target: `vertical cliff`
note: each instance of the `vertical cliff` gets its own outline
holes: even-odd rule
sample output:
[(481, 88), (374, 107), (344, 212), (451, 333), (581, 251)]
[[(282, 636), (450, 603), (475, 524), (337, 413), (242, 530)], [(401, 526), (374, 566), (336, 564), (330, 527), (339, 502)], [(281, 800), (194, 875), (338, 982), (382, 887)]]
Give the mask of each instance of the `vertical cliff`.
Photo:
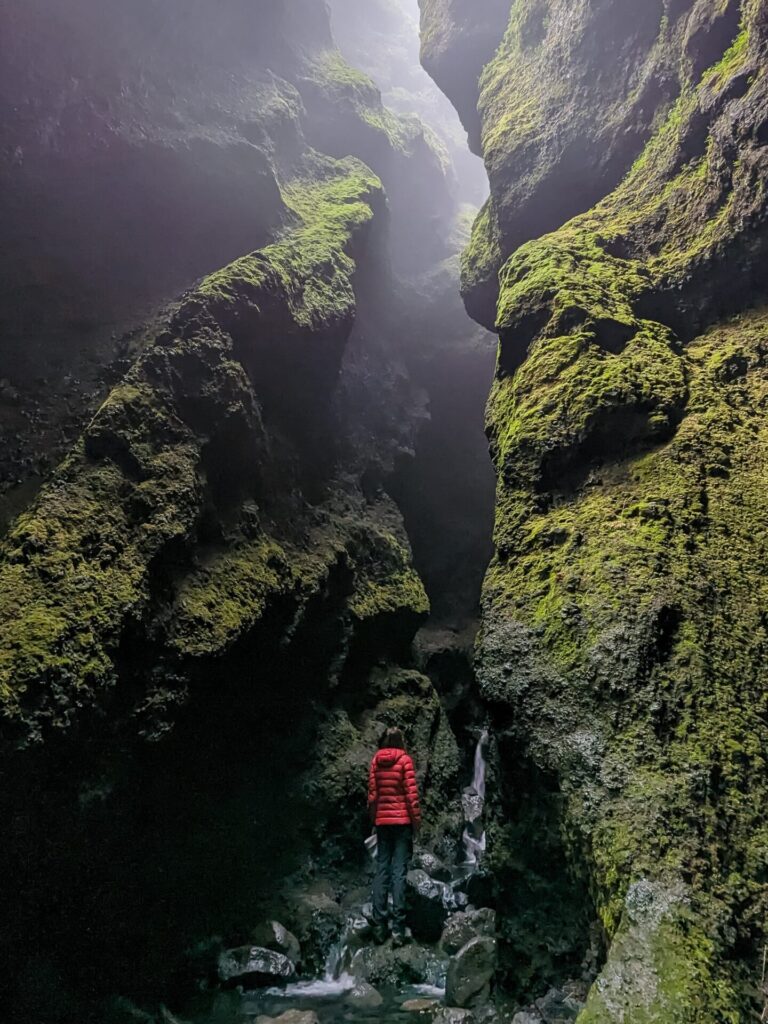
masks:
[[(411, 669), (410, 642), (430, 607), (397, 499), (415, 491), (403, 477), (429, 416), (437, 344), (423, 345), (425, 331), (449, 322), (455, 361), (478, 331), (462, 335), (451, 321), (458, 275), (451, 168), (442, 147), (416, 117), (390, 112), (370, 78), (347, 63), (334, 45), (326, 5), (293, 0), (260, 5), (234, 0), (215, 10), (207, 3), (36, 3), (2, 6), (2, 148), (0, 210), (8, 230), (0, 314), (9, 341), (0, 412), (4, 424), (0, 614), (2, 813), (10, 838), (2, 849), (2, 1000), (16, 1020), (99, 1020), (103, 997), (120, 993), (150, 1003), (193, 983), (198, 949), (245, 940), (291, 876), (309, 885), (363, 854), (365, 762), (383, 727), (405, 721), (415, 743), (434, 826), (458, 828), (458, 745), (430, 680)], [(435, 308), (451, 293), (443, 318), (410, 322), (422, 285), (431, 282)], [(469, 364), (489, 367), (488, 348), (468, 351)]]
[[(501, 335), (487, 424), (498, 476), (494, 559), (485, 581), (478, 663), (479, 684), (505, 734), (508, 772), (528, 763), (555, 797), (555, 823), (575, 879), (585, 877), (605, 935), (606, 957), (579, 1021), (703, 1022), (747, 1019), (753, 1001), (765, 920), (765, 586), (760, 568), (768, 539), (765, 499), (765, 314), (767, 126), (766, 9), (761, 2), (656, 2), (521, 0), (506, 5), (503, 36), (494, 4), (471, 6), (482, 25), (468, 39), (465, 66), (483, 64), (478, 83), (457, 80), (453, 58), (466, 45), (462, 4), (421, 3), (424, 63), (445, 87), (482, 149), (492, 189), (463, 258), (463, 288), (468, 310)], [(507, 910), (512, 928), (516, 913), (513, 830), (498, 834), (497, 857), (512, 863)], [(511, 795), (507, 815), (524, 817), (529, 792)]]

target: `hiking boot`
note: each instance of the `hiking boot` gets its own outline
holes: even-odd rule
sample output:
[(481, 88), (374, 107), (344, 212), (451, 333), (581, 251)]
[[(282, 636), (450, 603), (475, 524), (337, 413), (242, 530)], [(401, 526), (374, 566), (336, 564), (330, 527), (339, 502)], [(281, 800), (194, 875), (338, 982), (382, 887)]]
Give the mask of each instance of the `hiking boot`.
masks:
[(406, 932), (393, 932), (392, 943), (393, 948), (399, 948), (404, 946), (410, 941)]

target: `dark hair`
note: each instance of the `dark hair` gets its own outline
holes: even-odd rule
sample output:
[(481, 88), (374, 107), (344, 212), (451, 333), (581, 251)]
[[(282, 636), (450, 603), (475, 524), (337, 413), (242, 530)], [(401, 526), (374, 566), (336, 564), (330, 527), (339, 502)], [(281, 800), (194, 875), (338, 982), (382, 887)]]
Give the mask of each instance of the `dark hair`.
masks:
[(402, 732), (399, 728), (393, 727), (389, 727), (384, 732), (379, 743), (380, 749), (393, 748), (404, 749), (405, 745), (404, 737)]

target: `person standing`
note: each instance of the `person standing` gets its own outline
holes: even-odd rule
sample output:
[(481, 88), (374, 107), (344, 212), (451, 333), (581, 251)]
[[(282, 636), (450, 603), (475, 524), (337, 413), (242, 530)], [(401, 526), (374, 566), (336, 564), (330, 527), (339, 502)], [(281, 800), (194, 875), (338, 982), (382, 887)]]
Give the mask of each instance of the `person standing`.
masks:
[(381, 943), (387, 938), (388, 898), (391, 890), (393, 903), (392, 918), (393, 945), (400, 946), (406, 942), (405, 916), (406, 908), (406, 877), (413, 846), (413, 835), (421, 826), (421, 814), (418, 790), (413, 761), (406, 751), (402, 730), (391, 727), (385, 731), (378, 750), (370, 763), (368, 793), (368, 810), (377, 835), (376, 868), (373, 889), (373, 932), (375, 941)]

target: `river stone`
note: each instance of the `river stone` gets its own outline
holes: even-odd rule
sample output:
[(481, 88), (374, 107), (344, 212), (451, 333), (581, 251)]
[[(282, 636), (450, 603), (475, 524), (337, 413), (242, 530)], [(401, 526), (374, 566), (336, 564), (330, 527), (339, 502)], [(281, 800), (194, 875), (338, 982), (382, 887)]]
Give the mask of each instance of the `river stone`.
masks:
[(468, 1009), (450, 1006), (439, 1008), (432, 1020), (432, 1024), (474, 1024), (474, 1017), (472, 1011)]
[(456, 911), (467, 905), (468, 897), (462, 892), (457, 892), (444, 882), (432, 878), (419, 868), (408, 872), (407, 881), (409, 906), (408, 911), (408, 922), (416, 939), (427, 942), (438, 942), (449, 913)]
[(476, 910), (469, 910), (451, 915), (446, 922), (440, 941), (441, 948), (449, 955), (455, 954), (474, 937), (481, 936), (494, 936), (496, 929), (496, 913), (488, 907)]
[(440, 1005), (438, 1000), (426, 998), (413, 998), (403, 1002), (401, 1008), (405, 1011), (415, 1013), (432, 1013), (436, 1012)]
[(383, 997), (374, 986), (365, 981), (361, 980), (356, 983), (354, 987), (347, 995), (345, 1001), (359, 1008), (376, 1008), (382, 1005), (383, 1001)]
[(539, 1015), (535, 1015), (526, 1011), (522, 1011), (515, 1014), (512, 1020), (511, 1024), (542, 1024), (542, 1019)]
[(301, 947), (303, 968), (305, 973), (318, 975), (322, 973), (328, 950), (338, 938), (343, 926), (345, 915), (339, 904), (323, 888), (310, 892), (299, 890), (288, 897), (290, 912), (290, 920)]
[(446, 1001), (450, 1006), (466, 1007), (479, 1005), (486, 1001), (490, 993), (490, 985), (496, 969), (497, 945), (495, 938), (484, 936), (472, 938), (449, 962), (446, 983)]
[(256, 945), (283, 953), (295, 964), (299, 964), (301, 960), (301, 949), (300, 944), (296, 936), (276, 920), (271, 920), (256, 927), (251, 933), (250, 937)]
[(450, 882), (451, 878), (451, 871), (434, 853), (427, 851), (419, 851), (412, 859), (413, 868), (422, 870), (433, 879), (444, 882)]
[(264, 1015), (259, 1015), (256, 1019), (255, 1024), (319, 1024), (319, 1020), (315, 1011), (307, 1010), (291, 1009), (276, 1017), (272, 1017)]
[(227, 983), (273, 984), (291, 978), (295, 972), (295, 966), (288, 957), (277, 951), (258, 946), (244, 946), (222, 951), (218, 963), (218, 974), (221, 981)]
[(439, 959), (434, 952), (416, 943), (412, 943), (406, 946), (396, 949), (388, 945), (363, 947), (355, 953), (350, 969), (353, 976), (376, 986), (384, 985), (392, 987), (399, 987), (411, 984), (436, 984), (444, 971), (444, 962)]

